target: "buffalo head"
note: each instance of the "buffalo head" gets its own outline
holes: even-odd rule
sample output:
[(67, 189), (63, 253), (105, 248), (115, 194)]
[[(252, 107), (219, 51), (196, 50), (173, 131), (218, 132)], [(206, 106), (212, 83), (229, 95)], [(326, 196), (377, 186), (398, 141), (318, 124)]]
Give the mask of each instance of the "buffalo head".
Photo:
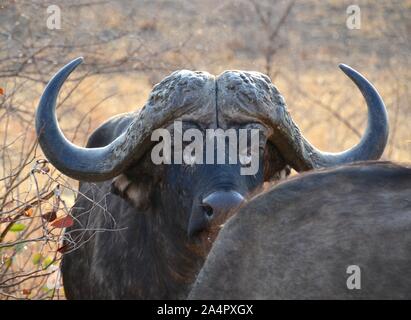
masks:
[[(184, 230), (192, 235), (212, 225), (211, 221), (222, 222), (226, 214), (239, 205), (266, 181), (278, 179), (292, 168), (299, 172), (316, 168), (332, 166), (362, 160), (379, 159), (387, 143), (388, 129), (387, 116), (384, 104), (375, 88), (360, 74), (346, 65), (340, 65), (341, 69), (357, 86), (366, 100), (368, 108), (368, 126), (360, 142), (349, 150), (339, 153), (326, 153), (318, 150), (303, 136), (288, 112), (283, 98), (267, 76), (257, 72), (227, 71), (216, 77), (205, 72), (179, 71), (173, 73), (154, 87), (145, 106), (137, 112), (126, 115), (106, 126), (101, 127), (93, 136), (104, 142), (87, 148), (75, 146), (65, 138), (58, 125), (55, 113), (56, 100), (60, 89), (67, 77), (83, 60), (78, 58), (65, 66), (56, 74), (47, 86), (40, 101), (36, 117), (36, 126), (39, 142), (46, 157), (60, 171), (70, 177), (82, 181), (91, 182), (112, 181), (113, 191), (126, 199), (141, 212), (155, 206), (164, 214), (158, 220), (171, 221), (170, 226)], [(251, 175), (241, 175), (242, 163), (196, 163), (189, 165), (185, 163), (154, 164), (151, 157), (152, 150), (156, 143), (152, 138), (152, 133), (159, 128), (167, 129), (172, 137), (176, 135), (174, 123), (177, 119), (182, 122), (181, 132), (194, 128), (203, 133), (208, 129), (232, 129), (237, 132), (242, 129), (258, 129), (258, 170)]]

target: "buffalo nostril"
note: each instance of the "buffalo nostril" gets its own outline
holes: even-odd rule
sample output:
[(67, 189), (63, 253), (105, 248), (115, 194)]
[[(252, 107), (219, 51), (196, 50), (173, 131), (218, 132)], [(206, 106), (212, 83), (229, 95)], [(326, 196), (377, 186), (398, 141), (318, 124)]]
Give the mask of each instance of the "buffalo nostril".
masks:
[(205, 229), (210, 225), (211, 221), (217, 219), (218, 216), (222, 216), (232, 210), (237, 208), (245, 201), (242, 195), (235, 191), (216, 191), (206, 196), (202, 201), (200, 205), (196, 204), (195, 205), (189, 219), (187, 232), (189, 237), (192, 237), (199, 232)]
[(202, 205), (204, 206), (202, 206), (205, 213), (207, 217), (211, 218), (213, 216), (214, 212), (213, 208), (209, 205), (205, 204)]
[(202, 203), (203, 209), (208, 218), (229, 212), (231, 210), (237, 208), (240, 204), (244, 202), (243, 196), (239, 193), (235, 191), (217, 191), (210, 194), (203, 199)]

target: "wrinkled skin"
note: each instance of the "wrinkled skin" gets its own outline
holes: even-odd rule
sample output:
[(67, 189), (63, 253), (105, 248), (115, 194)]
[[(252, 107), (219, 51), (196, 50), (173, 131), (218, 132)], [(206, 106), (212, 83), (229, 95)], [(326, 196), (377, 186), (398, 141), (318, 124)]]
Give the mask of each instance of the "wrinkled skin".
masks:
[[(190, 238), (186, 235), (190, 216), (197, 214), (202, 215), (200, 201), (206, 195), (218, 190), (234, 190), (246, 197), (259, 189), (265, 180), (278, 179), (281, 171), (289, 173), (288, 168), (274, 146), (267, 142), (265, 135), (260, 136), (260, 164), (258, 173), (252, 176), (240, 175), (240, 165), (153, 165), (149, 152), (122, 176), (103, 183), (80, 183), (80, 193), (85, 195), (78, 198), (74, 206), (73, 214), (77, 222), (66, 230), (66, 236), (75, 241), (63, 258), (62, 269), (66, 296), (70, 299), (185, 299), (190, 287), (203, 263), (220, 224), (226, 220), (227, 216), (221, 216), (209, 223), (202, 232)], [(91, 137), (87, 146), (91, 148), (109, 143), (128, 122), (123, 116), (111, 120), (96, 131)], [(93, 205), (86, 197), (95, 200), (100, 206)], [(95, 232), (103, 229), (113, 231)], [(124, 190), (123, 185), (129, 186)]]
[[(305, 174), (281, 183), (253, 199), (228, 221), (220, 232), (190, 294), (190, 299), (411, 299), (411, 169), (387, 162), (375, 162), (345, 166), (334, 169)], [(361, 274), (361, 290), (348, 290), (346, 281), (352, 273), (347, 274), (348, 265), (359, 265)]]

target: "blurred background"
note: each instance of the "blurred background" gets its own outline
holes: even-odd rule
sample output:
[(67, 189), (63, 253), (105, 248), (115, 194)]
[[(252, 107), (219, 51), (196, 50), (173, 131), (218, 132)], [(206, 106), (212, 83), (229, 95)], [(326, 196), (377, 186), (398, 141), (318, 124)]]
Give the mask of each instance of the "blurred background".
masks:
[[(320, 149), (328, 151), (341, 151), (355, 144), (365, 129), (367, 116), (365, 103), (356, 87), (338, 68), (338, 63), (346, 63), (361, 72), (376, 86), (386, 103), (390, 120), (390, 139), (383, 158), (403, 162), (411, 161), (411, 134), (409, 130), (411, 116), (409, 83), (411, 79), (411, 0), (329, 0), (325, 1), (239, 0), (133, 0), (29, 0), (0, 0), (0, 299), (64, 299), (58, 267), (61, 255), (65, 248), (61, 246), (62, 230), (71, 224), (70, 207), (76, 193), (77, 183), (60, 175), (46, 163), (36, 141), (34, 126), (34, 113), (42, 91), (52, 75), (71, 59), (82, 55), (86, 60), (67, 81), (61, 93), (57, 111), (60, 124), (66, 136), (77, 145), (84, 145), (90, 132), (112, 115), (138, 109), (144, 105), (152, 86), (177, 69), (204, 70), (217, 75), (227, 69), (255, 70), (266, 73), (284, 96), (291, 114), (305, 136)], [(352, 14), (347, 8), (353, 5), (360, 9), (360, 24), (357, 18), (354, 30), (346, 25)]]

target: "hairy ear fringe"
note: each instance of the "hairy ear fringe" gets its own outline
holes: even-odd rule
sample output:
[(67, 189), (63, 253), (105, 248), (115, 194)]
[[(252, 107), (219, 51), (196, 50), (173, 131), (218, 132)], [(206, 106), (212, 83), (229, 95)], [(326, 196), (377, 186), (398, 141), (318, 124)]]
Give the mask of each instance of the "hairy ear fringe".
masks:
[(151, 187), (147, 188), (147, 185), (140, 184), (129, 179), (125, 174), (121, 174), (112, 180), (111, 187), (111, 192), (116, 195), (131, 203), (135, 207), (140, 210), (148, 208), (149, 204), (149, 200), (151, 193)]

